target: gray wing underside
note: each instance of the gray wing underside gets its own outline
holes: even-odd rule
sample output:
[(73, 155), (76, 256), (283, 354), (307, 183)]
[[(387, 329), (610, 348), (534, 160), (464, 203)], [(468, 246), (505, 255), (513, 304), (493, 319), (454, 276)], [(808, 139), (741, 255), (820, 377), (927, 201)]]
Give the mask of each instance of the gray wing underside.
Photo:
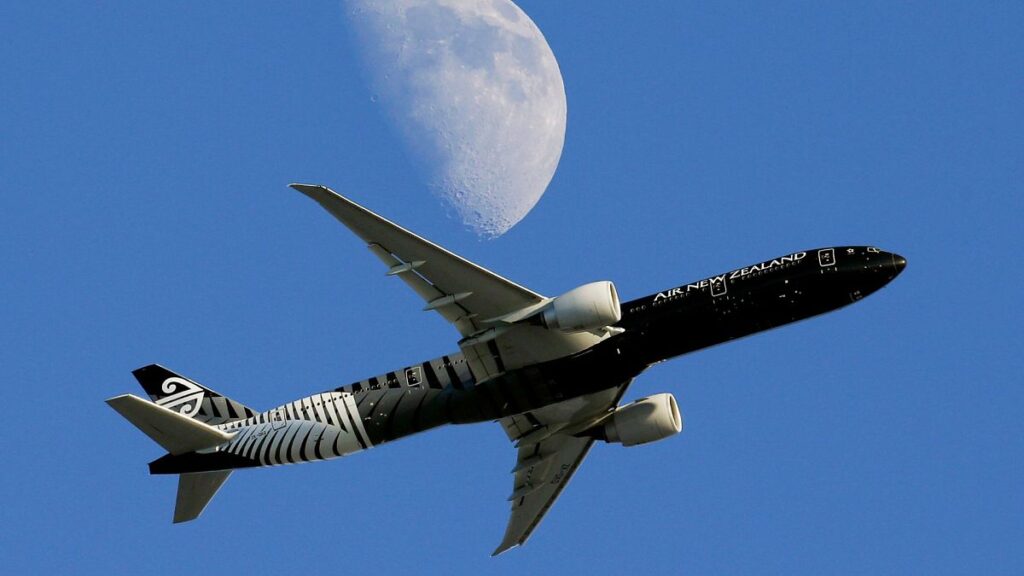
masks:
[(456, 327), (464, 337), (489, 327), (486, 321), (544, 302), (544, 297), (469, 261), (399, 226), (323, 186), (292, 183), (291, 187), (314, 200), (368, 244), (368, 248), (388, 266), (388, 274), (398, 276), (427, 302), (424, 310), (435, 310)]
[(554, 503), (588, 453), (594, 441), (592, 438), (581, 438), (557, 434), (544, 441), (519, 448), (517, 462), (521, 463), (544, 457), (544, 462), (515, 471), (514, 491), (511, 497), (511, 515), (502, 541), (492, 554), (497, 555), (511, 548), (525, 543)]
[(618, 387), (561, 403), (533, 412), (505, 418), (500, 421), (510, 439), (518, 443), (517, 465), (513, 470), (513, 491), (509, 498), (511, 505), (511, 513), (504, 537), (493, 553), (497, 555), (513, 547), (524, 544), (540, 523), (569, 482), (592, 447), (595, 439), (572, 435), (600, 420), (616, 406), (631, 382), (626, 382)]

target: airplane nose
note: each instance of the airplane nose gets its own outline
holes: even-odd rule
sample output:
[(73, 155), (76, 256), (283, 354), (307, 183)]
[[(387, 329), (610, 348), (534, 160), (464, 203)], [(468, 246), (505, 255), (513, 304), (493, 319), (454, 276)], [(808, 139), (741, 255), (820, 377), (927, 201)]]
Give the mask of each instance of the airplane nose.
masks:
[(896, 253), (892, 253), (892, 264), (896, 275), (900, 274), (905, 268), (907, 263), (906, 259), (902, 256)]

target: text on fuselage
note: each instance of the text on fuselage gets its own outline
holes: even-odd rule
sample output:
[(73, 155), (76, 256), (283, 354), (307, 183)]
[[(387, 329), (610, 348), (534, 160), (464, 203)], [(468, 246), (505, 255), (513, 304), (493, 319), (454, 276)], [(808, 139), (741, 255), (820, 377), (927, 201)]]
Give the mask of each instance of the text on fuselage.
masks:
[[(720, 275), (658, 293), (654, 298), (654, 302), (695, 291), (701, 291), (710, 287), (714, 288), (724, 283), (726, 279), (733, 280), (740, 279), (752, 274), (769, 271), (790, 264), (798, 262), (806, 257), (806, 252), (800, 252), (739, 269)], [(717, 290), (723, 293), (725, 290)]]

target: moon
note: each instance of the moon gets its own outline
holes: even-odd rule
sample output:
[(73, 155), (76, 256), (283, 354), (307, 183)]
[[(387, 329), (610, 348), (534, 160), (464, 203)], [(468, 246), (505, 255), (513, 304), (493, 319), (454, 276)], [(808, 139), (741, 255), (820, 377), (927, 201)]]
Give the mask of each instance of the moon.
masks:
[(373, 100), (382, 106), (423, 171), (427, 185), (474, 233), (489, 238), (500, 236), (525, 217), (543, 195), (554, 174), (564, 145), (567, 111), (564, 85), (557, 62), (541, 31), (525, 13), (509, 0), (346, 0), (356, 40), (374, 84)]

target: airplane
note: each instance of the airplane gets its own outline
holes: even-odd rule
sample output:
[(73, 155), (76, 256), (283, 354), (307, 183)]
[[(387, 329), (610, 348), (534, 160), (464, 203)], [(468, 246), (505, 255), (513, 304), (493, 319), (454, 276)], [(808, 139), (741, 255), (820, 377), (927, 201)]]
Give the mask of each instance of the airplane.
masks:
[(126, 394), (107, 399), (109, 405), (168, 452), (149, 464), (150, 474), (179, 474), (173, 522), (195, 520), (234, 470), (324, 460), (349, 455), (443, 425), (498, 421), (516, 450), (510, 520), (494, 556), (526, 542), (570, 480), (596, 441), (634, 447), (679, 434), (684, 424), (672, 393), (656, 394), (619, 405), (632, 381), (650, 366), (675, 357), (831, 311), (861, 300), (892, 281), (907, 266), (904, 257), (869, 246), (845, 246), (799, 251), (621, 303), (612, 281), (586, 283), (557, 297), (547, 297), (497, 275), (389, 221), (323, 186), (296, 184), (290, 186), (315, 201), (358, 236), (387, 268), (386, 274), (401, 279), (424, 300), (424, 310), (437, 312), (460, 332), (459, 351), (406, 366), (259, 412), (154, 363), (133, 372), (149, 399)]

